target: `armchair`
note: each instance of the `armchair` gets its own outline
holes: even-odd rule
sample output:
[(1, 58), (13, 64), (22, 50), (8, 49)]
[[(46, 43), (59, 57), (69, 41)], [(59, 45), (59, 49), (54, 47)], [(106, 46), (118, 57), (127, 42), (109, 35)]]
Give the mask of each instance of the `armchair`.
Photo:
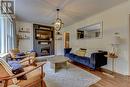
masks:
[(20, 59), (20, 60), (26, 57), (24, 53), (22, 52), (21, 54), (20, 51), (18, 48), (13, 48), (15, 49), (11, 49), (9, 52), (11, 60), (15, 60)]
[(20, 66), (16, 64), (18, 63), (21, 64), (19, 65), (24, 67), (32, 65), (36, 66), (37, 65), (36, 62), (35, 52), (30, 52), (32, 53), (29, 53), (25, 56), (27, 57), (23, 59), (18, 61), (19, 60), (8, 60), (9, 65), (12, 66), (18, 67)]
[[(24, 60), (18, 61), (24, 65), (28, 65), (26, 64), (31, 65), (36, 65), (36, 53), (34, 52), (30, 52), (32, 53), (28, 53), (26, 57), (27, 58), (22, 59)], [(27, 62), (28, 62), (28, 63), (27, 64)]]
[[(43, 71), (43, 65), (46, 63), (38, 63), (37, 66), (29, 66), (24, 68), (24, 70), (25, 72), (20, 73), (16, 75), (13, 74), (11, 70), (11, 68), (8, 64), (7, 62), (2, 59), (0, 59), (0, 87), (8, 87), (10, 85), (16, 85), (22, 87), (33, 87), (31, 86), (40, 87), (46, 87), (46, 85), (43, 79), (43, 78), (45, 75), (45, 73)], [(25, 75), (27, 76), (27, 80), (17, 80), (17, 77)]]
[(27, 53), (22, 53), (24, 52), (20, 53), (19, 49), (16, 48), (9, 51), (9, 52), (11, 60), (15, 60), (21, 62), (21, 63), (27, 61), (28, 59), (29, 63), (29, 64), (34, 62), (36, 59), (36, 52), (32, 51), (31, 51)]

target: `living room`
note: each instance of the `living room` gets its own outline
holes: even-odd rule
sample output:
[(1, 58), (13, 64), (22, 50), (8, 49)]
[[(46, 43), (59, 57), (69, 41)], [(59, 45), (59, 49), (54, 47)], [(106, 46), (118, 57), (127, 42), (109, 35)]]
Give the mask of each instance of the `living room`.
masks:
[[(33, 58), (30, 64), (30, 58), (27, 67), (28, 69), (32, 64), (35, 69), (40, 67), (44, 67), (41, 75), (43, 80), (41, 86), (39, 84), (35, 84), (35, 87), (87, 87), (129, 87), (129, 83), (130, 79), (129, 77), (130, 73), (130, 54), (129, 56), (130, 48), (130, 38), (129, 34), (130, 24), (130, 0), (84, 0), (53, 0), (55, 1), (47, 0), (17, 0), (13, 1), (15, 10), (13, 16), (5, 12), (6, 14), (1, 10), (0, 23), (1, 34), (0, 41), (0, 52), (1, 66), (4, 59), (12, 68), (12, 61), (16, 63), (17, 62), (16, 66), (22, 66), (17, 63), (25, 61), (26, 58), (21, 59), (21, 57), (15, 58), (17, 57), (11, 59), (8, 55), (13, 53), (11, 49), (15, 49), (19, 50), (20, 56), (23, 52), (27, 57)], [(9, 84), (8, 80), (14, 78), (9, 74), (11, 78), (6, 78), (2, 74), (3, 71), (1, 67), (0, 76), (0, 83), (2, 83), (3, 87), (33, 87), (32, 85), (35, 81), (27, 79), (27, 81), (31, 81), (30, 85), (23, 86), (19, 81), (19, 83), (13, 82), (13, 84)], [(8, 30), (9, 23), (5, 21), (7, 20), (2, 21), (2, 17), (13, 22), (13, 26), (12, 30)], [(61, 25), (55, 26), (57, 18), (61, 19)], [(12, 38), (7, 38), (9, 34)], [(32, 57), (33, 53), (35, 53), (35, 57)], [(23, 75), (30, 72), (31, 71), (23, 73)], [(15, 79), (19, 74), (15, 75)], [(6, 68), (5, 71), (9, 71)]]

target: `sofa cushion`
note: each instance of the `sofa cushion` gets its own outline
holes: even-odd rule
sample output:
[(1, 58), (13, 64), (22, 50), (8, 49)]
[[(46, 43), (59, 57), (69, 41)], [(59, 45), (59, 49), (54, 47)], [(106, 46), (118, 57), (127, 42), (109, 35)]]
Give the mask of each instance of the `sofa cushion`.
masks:
[(88, 57), (83, 57), (82, 59), (85, 63), (86, 65), (86, 63), (89, 64), (90, 62), (90, 58)]
[(85, 63), (83, 64), (88, 63), (89, 64), (90, 63), (90, 59), (91, 58), (87, 57), (75, 56), (75, 60), (80, 62), (81, 63)]
[(87, 49), (87, 53), (86, 51), (85, 57), (87, 57), (91, 58), (91, 54), (93, 53), (97, 53), (98, 51), (95, 49)]
[(91, 54), (93, 53), (89, 52), (86, 52), (85, 57), (91, 58)]
[(71, 58), (75, 58), (76, 55), (72, 53), (70, 53), (69, 56)]

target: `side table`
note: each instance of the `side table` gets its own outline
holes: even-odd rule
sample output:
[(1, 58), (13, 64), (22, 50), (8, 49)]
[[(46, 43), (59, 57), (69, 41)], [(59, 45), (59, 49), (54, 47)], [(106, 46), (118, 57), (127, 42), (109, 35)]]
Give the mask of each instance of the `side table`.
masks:
[(119, 58), (118, 57), (117, 55), (105, 55), (105, 57), (112, 59), (112, 68), (111, 66), (112, 72), (111, 74), (114, 78), (113, 73), (114, 75), (115, 66), (114, 68), (115, 64), (115, 59)]

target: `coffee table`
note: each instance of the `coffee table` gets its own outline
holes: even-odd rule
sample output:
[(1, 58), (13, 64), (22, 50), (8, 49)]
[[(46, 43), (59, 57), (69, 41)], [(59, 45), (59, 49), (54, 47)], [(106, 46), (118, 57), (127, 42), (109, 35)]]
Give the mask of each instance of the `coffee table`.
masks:
[(39, 62), (43, 62), (48, 60), (49, 59), (50, 59), (56, 55), (50, 55), (48, 56), (42, 56), (36, 57), (36, 60)]
[(53, 70), (54, 68), (55, 73), (56, 72), (60, 69), (64, 68), (67, 69), (68, 68), (67, 65), (68, 58), (61, 55), (57, 55), (53, 57), (48, 59), (49, 63), (50, 61), (50, 66)]

